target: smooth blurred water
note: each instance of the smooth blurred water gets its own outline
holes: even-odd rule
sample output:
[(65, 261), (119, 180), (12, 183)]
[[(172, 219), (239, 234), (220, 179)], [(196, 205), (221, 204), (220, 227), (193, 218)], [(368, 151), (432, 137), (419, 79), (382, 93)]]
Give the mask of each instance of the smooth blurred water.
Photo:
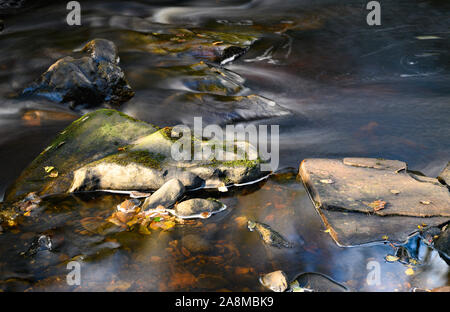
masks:
[[(164, 67), (192, 64), (195, 60), (192, 56), (170, 57), (151, 54), (129, 38), (149, 32), (163, 32), (173, 28), (205, 28), (209, 30), (232, 31), (275, 28), (282, 24), (295, 23), (299, 27), (280, 33), (267, 31), (243, 57), (225, 66), (245, 79), (245, 87), (253, 93), (270, 98), (292, 112), (286, 116), (249, 122), (257, 124), (280, 124), (280, 168), (297, 167), (302, 159), (310, 157), (331, 157), (364, 156), (404, 160), (413, 169), (435, 177), (450, 159), (450, 76), (449, 5), (447, 1), (382, 1), (382, 26), (369, 27), (366, 23), (365, 1), (229, 1), (90, 1), (82, 4), (82, 27), (69, 27), (65, 22), (66, 10), (64, 1), (37, 1), (21, 9), (0, 13), (6, 27), (0, 34), (0, 194), (71, 120), (60, 115), (33, 121), (23, 119), (23, 109), (44, 109), (75, 114), (69, 108), (42, 100), (16, 98), (20, 91), (56, 61), (91, 39), (100, 37), (112, 40), (118, 45), (121, 66), (137, 95), (118, 109), (133, 116), (160, 126), (191, 123), (202, 107), (170, 104), (170, 98), (180, 91), (177, 75), (170, 84), (156, 75)], [(406, 266), (382, 262), (384, 257), (392, 248), (388, 246), (338, 248), (324, 229), (301, 184), (294, 180), (284, 183), (272, 180), (252, 192), (236, 193), (225, 200), (231, 209), (204, 222), (203, 226), (181, 229), (148, 237), (135, 233), (110, 234), (121, 246), (101, 257), (85, 263), (90, 280), (83, 283), (81, 290), (102, 290), (113, 281), (129, 281), (131, 290), (262, 290), (257, 278), (259, 273), (282, 269), (292, 278), (301, 272), (314, 271), (323, 273), (358, 290), (408, 290), (412, 287), (433, 287), (449, 285), (448, 267), (437, 254), (423, 247), (426, 259), (416, 275), (409, 277), (404, 274)], [(33, 264), (21, 261), (13, 264), (9, 259), (18, 256), (9, 243), (25, 244), (23, 233), (1, 234), (0, 276), (2, 280), (17, 278), (18, 282), (8, 282), (6, 289), (25, 289), (40, 279), (36, 289), (68, 289), (63, 278), (58, 281), (54, 276), (63, 276), (65, 259), (82, 251), (70, 247), (77, 241), (83, 244), (84, 238), (70, 236), (74, 225), (56, 222), (47, 226), (62, 232), (68, 249), (64, 252), (42, 252)], [(235, 217), (251, 216), (280, 230), (296, 243), (304, 241), (304, 246), (281, 252), (266, 249), (255, 234), (236, 224)], [(67, 198), (69, 212), (77, 214), (83, 205), (99, 207), (92, 214), (112, 210), (123, 198), (100, 196), (92, 199)], [(197, 255), (186, 256), (168, 243), (192, 232), (203, 237), (211, 247)], [(383, 285), (371, 288), (365, 283), (367, 262), (374, 259), (382, 263)], [(250, 267), (254, 270), (244, 275), (239, 267)], [(29, 237), (45, 229), (31, 229)], [(177, 278), (185, 282), (181, 286), (174, 282)], [(60, 211), (51, 212), (59, 217)]]

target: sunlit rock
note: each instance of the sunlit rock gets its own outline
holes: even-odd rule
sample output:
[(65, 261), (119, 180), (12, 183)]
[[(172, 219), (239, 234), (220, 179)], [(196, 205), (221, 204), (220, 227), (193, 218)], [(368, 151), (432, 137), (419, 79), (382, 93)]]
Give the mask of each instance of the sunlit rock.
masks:
[[(188, 160), (174, 160), (172, 153), (172, 145), (178, 143), (176, 138), (171, 137), (172, 128), (161, 129), (114, 110), (102, 109), (85, 115), (71, 124), (23, 171), (21, 175), (7, 191), (5, 199), (10, 200), (31, 192), (36, 192), (40, 195), (58, 193), (104, 190), (131, 191), (157, 190), (166, 182), (175, 178), (179, 179), (186, 188), (196, 188), (201, 186), (216, 187), (224, 185), (251, 182), (268, 175), (260, 170), (260, 161), (259, 157), (247, 158), (249, 154), (239, 149), (247, 149), (248, 143), (239, 146), (235, 156), (244, 155), (246, 159), (220, 161), (210, 155), (194, 154)], [(190, 142), (199, 144), (201, 153), (202, 147), (222, 146), (217, 143), (190, 137)], [(48, 175), (48, 167), (59, 173), (56, 175)], [(191, 151), (190, 144), (187, 150)]]
[(171, 179), (163, 185), (158, 190), (145, 200), (142, 207), (144, 210), (157, 208), (158, 206), (162, 206), (165, 208), (169, 208), (184, 194), (185, 188), (181, 181), (177, 179)]
[(70, 56), (60, 59), (52, 65), (49, 68), (39, 79), (28, 87), (23, 92), (24, 95), (33, 95), (42, 96), (56, 102), (71, 102), (73, 106), (83, 105), (84, 106), (93, 106), (101, 104), (105, 102), (110, 104), (117, 105), (128, 100), (135, 95), (125, 78), (125, 75), (118, 65), (117, 47), (110, 41), (103, 39), (96, 39), (89, 42), (81, 51), (90, 55), (76, 59)]

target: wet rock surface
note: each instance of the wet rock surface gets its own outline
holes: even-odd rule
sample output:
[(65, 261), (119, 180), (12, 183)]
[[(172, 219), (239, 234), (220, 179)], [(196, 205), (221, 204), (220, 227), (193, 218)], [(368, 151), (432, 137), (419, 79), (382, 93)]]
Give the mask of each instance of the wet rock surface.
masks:
[(440, 252), (442, 257), (446, 260), (447, 263), (450, 263), (450, 226), (446, 225), (441, 232), (438, 237), (434, 242), (434, 248), (435, 248)]
[(69, 56), (63, 58), (54, 63), (36, 82), (32, 84), (23, 91), (23, 95), (33, 95), (45, 97), (53, 101), (66, 103), (70, 102), (72, 107), (81, 105), (86, 107), (99, 105), (103, 103), (117, 105), (128, 100), (135, 95), (125, 78), (125, 75), (118, 65), (118, 61), (117, 48), (113, 42), (103, 39), (95, 39), (86, 44), (86, 46), (81, 51), (90, 55), (76, 59)]
[(225, 208), (223, 204), (219, 201), (212, 199), (207, 199), (195, 198), (184, 201), (180, 203), (175, 206), (175, 213), (178, 217), (185, 218), (193, 218), (197, 217), (207, 218), (211, 215), (215, 213), (219, 212)]
[(438, 179), (439, 180), (443, 183), (450, 187), (450, 162), (449, 162), (442, 172), (439, 174)]
[(260, 236), (263, 242), (267, 245), (272, 246), (278, 248), (292, 248), (293, 244), (286, 239), (280, 234), (276, 231), (272, 229), (269, 225), (255, 221), (249, 220), (248, 223), (248, 227), (250, 231), (256, 231)]
[(163, 185), (158, 190), (145, 200), (142, 207), (144, 210), (157, 208), (158, 206), (162, 206), (165, 208), (169, 208), (184, 194), (185, 188), (181, 181), (177, 179), (171, 179)]
[(337, 243), (345, 246), (362, 244), (374, 241), (386, 240), (404, 242), (410, 234), (417, 231), (418, 225), (436, 226), (447, 222), (450, 217), (450, 195), (447, 188), (432, 178), (418, 176), (405, 170), (407, 165), (402, 162), (378, 159), (354, 159), (306, 159), (300, 164), (299, 174), (309, 193), (314, 205)]

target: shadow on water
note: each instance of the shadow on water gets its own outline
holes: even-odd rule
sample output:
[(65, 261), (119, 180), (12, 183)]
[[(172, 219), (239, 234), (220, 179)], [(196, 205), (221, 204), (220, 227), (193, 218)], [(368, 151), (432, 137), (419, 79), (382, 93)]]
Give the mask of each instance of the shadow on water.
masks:
[[(370, 156), (407, 161), (411, 168), (435, 177), (450, 159), (449, 113), (449, 20), (444, 16), (450, 9), (447, 1), (383, 1), (382, 26), (373, 28), (365, 23), (365, 1), (353, 1), (343, 4), (339, 1), (229, 1), (196, 1), (93, 1), (83, 3), (83, 26), (71, 28), (65, 24), (66, 7), (54, 1), (39, 1), (29, 7), (0, 10), (5, 27), (0, 33), (0, 167), (0, 194), (49, 143), (53, 137), (85, 111), (73, 111), (69, 107), (34, 98), (24, 99), (19, 96), (21, 90), (61, 57), (78, 54), (74, 50), (90, 39), (101, 37), (114, 41), (118, 45), (122, 68), (137, 95), (118, 109), (135, 117), (162, 126), (191, 123), (201, 110), (216, 124), (235, 116), (227, 113), (227, 103), (221, 96), (256, 94), (274, 101), (289, 111), (289, 115), (257, 120), (250, 109), (239, 122), (280, 125), (280, 167), (297, 167), (303, 158), (314, 157)], [(341, 248), (336, 246), (322, 224), (303, 187), (296, 179), (296, 169), (288, 169), (262, 183), (241, 189), (231, 188), (229, 192), (197, 192), (196, 197), (220, 197), (229, 209), (207, 219), (146, 235), (119, 228), (105, 221), (125, 196), (97, 193), (47, 197), (42, 203), (40, 211), (28, 218), (15, 230), (0, 234), (0, 290), (151, 290), (205, 290), (264, 291), (258, 280), (260, 274), (278, 270), (286, 272), (290, 281), (305, 272), (317, 272), (328, 276), (351, 290), (376, 291), (409, 291), (412, 287), (431, 288), (450, 284), (448, 265), (430, 248), (420, 243), (412, 250), (418, 262), (414, 275), (406, 275), (408, 264), (385, 262), (385, 256), (396, 252), (388, 245)], [(238, 89), (228, 80), (212, 91), (221, 95), (201, 97), (202, 87), (190, 65), (206, 60), (191, 52), (166, 54), (153, 53), (149, 48), (148, 35), (154, 32), (166, 35), (174, 29), (260, 34), (245, 56), (223, 67), (232, 72), (228, 78), (239, 83)], [(265, 246), (257, 234), (246, 229), (248, 218), (268, 224), (295, 244), (292, 249), (278, 249)], [(82, 266), (81, 286), (68, 286), (66, 282), (67, 264), (77, 260)], [(380, 264), (380, 283), (368, 284), (368, 262)], [(52, 239), (50, 251), (45, 237)]]

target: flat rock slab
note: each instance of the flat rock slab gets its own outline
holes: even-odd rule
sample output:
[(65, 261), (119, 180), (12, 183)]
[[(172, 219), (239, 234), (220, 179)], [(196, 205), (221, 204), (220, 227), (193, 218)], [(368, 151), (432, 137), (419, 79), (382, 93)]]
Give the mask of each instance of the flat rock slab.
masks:
[(407, 165), (403, 162), (380, 159), (358, 158), (345, 158), (344, 160), (338, 159), (305, 159), (300, 166), (299, 173), (318, 212), (329, 229), (332, 236), (339, 245), (349, 246), (384, 240), (388, 237), (389, 241), (403, 242), (424, 223), (430, 226), (440, 225), (450, 220), (450, 194), (447, 188), (436, 179), (418, 176), (406, 171)]
[(449, 186), (450, 186), (450, 162), (448, 162), (446, 167), (444, 169), (440, 174), (438, 177), (439, 180)]

